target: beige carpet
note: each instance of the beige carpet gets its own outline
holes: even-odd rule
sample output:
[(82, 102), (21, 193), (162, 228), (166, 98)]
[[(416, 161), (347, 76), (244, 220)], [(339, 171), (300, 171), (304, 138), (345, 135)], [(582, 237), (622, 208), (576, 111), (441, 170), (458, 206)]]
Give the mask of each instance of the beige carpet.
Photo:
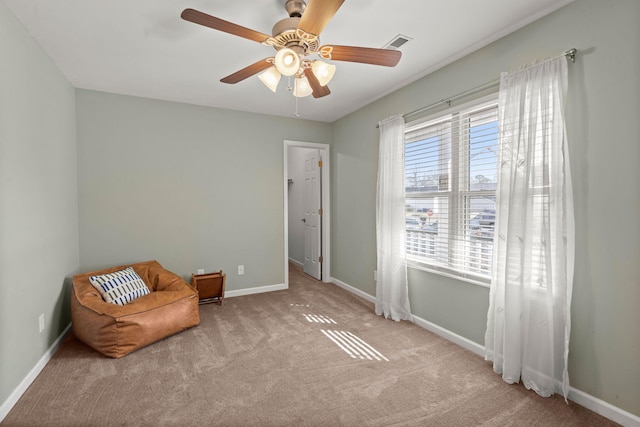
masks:
[(333, 285), (316, 282), (292, 266), (289, 290), (227, 299), (223, 306), (213, 304), (201, 306), (201, 325), (147, 347), (118, 360), (104, 358), (69, 335), (52, 359), (3, 421), (2, 426), (154, 426), (159, 425), (292, 426), (606, 426), (615, 424), (572, 402), (568, 406), (561, 397), (542, 398), (521, 386), (505, 384), (483, 359), (408, 322), (397, 323), (375, 316), (371, 304)]

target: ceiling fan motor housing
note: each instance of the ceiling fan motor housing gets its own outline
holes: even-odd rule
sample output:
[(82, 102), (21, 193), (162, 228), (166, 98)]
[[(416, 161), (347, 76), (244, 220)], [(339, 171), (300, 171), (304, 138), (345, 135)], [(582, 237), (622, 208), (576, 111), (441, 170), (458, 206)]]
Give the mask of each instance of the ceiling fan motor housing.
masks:
[(301, 18), (297, 17), (289, 17), (279, 21), (274, 25), (272, 29), (272, 33), (273, 37), (276, 37), (283, 33), (290, 31), (295, 32), (298, 24)]
[(317, 52), (319, 41), (317, 37), (298, 30), (298, 25), (301, 19), (302, 14), (307, 6), (304, 0), (287, 0), (285, 6), (286, 10), (289, 15), (289, 18), (282, 19), (275, 24), (272, 29), (272, 34), (273, 38), (269, 44), (273, 45), (276, 50), (287, 48), (294, 50), (301, 58), (309, 52)]
[(289, 17), (281, 20), (275, 24), (272, 30), (273, 39), (275, 40), (275, 43), (270, 43), (278, 50), (279, 50), (285, 47), (295, 50), (300, 56), (304, 56), (309, 52), (314, 52), (318, 50), (319, 44), (319, 39), (316, 37), (297, 30), (298, 24), (301, 18), (297, 17)]

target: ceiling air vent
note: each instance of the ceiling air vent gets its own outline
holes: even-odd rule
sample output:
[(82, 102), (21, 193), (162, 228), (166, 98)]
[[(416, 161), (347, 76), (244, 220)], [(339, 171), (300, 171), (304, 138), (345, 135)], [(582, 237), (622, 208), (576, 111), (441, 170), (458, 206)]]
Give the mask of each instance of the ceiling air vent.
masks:
[(399, 34), (390, 41), (390, 42), (383, 46), (383, 49), (392, 50), (396, 50), (412, 39), (413, 38), (403, 35)]

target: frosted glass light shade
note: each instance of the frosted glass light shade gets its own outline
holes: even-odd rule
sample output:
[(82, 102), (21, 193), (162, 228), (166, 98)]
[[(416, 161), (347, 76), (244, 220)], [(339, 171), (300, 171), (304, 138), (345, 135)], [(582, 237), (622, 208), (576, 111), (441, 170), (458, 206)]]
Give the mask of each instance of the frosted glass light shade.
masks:
[(281, 75), (274, 65), (262, 73), (257, 76), (271, 91), (276, 92), (277, 87), (279, 82), (281, 78)]
[(305, 97), (311, 95), (313, 91), (306, 77), (302, 76), (303, 77), (296, 77), (293, 95), (297, 97)]
[(326, 86), (330, 82), (334, 75), (336, 70), (336, 66), (319, 60), (315, 60), (312, 64), (312, 70), (314, 74), (318, 80), (321, 86)]
[(285, 48), (278, 51), (275, 57), (275, 66), (280, 73), (285, 76), (292, 76), (297, 73), (300, 67), (300, 59), (296, 52), (289, 48)]

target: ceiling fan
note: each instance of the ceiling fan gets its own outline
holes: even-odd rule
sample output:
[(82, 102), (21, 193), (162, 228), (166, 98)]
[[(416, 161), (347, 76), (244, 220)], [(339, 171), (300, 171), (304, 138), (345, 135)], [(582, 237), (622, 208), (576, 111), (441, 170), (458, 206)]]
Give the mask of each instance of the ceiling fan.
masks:
[(312, 95), (317, 98), (331, 94), (327, 85), (335, 73), (336, 66), (316, 58), (328, 60), (354, 62), (393, 67), (398, 63), (401, 57), (401, 51), (351, 46), (331, 45), (320, 46), (319, 35), (345, 0), (308, 0), (308, 5), (302, 0), (287, 0), (285, 6), (290, 18), (282, 19), (274, 25), (271, 36), (189, 8), (182, 12), (181, 17), (185, 20), (267, 45), (272, 46), (277, 52), (274, 56), (263, 59), (221, 79), (223, 83), (234, 84), (261, 72), (259, 78), (268, 88), (275, 92), (282, 75), (287, 76), (295, 76), (293, 95), (297, 97)]

